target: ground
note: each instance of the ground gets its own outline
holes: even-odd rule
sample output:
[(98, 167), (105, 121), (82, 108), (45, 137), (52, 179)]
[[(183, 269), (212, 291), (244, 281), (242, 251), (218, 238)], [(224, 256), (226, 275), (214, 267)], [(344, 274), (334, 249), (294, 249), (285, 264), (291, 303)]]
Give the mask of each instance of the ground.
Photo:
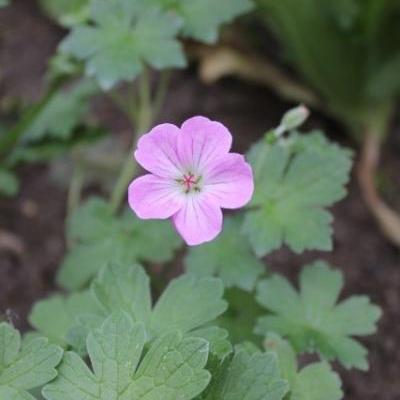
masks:
[[(383, 309), (384, 314), (380, 321), (378, 333), (362, 341), (369, 349), (370, 370), (366, 372), (341, 371), (344, 381), (345, 399), (350, 400), (394, 400), (400, 397), (399, 371), (400, 367), (400, 325), (399, 320), (400, 298), (400, 252), (382, 236), (361, 197), (356, 182), (352, 178), (347, 198), (334, 207), (334, 249), (333, 253), (309, 252), (301, 256), (294, 255), (287, 250), (276, 252), (267, 257), (266, 264), (273, 270), (284, 273), (295, 280), (300, 266), (309, 261), (319, 258), (326, 259), (345, 273), (344, 297), (353, 294), (366, 294)], [(8, 250), (0, 250), (0, 311), (21, 328), (27, 328), (26, 316), (33, 302), (55, 290), (54, 275), (64, 251), (64, 228), (66, 189), (53, 178), (45, 165), (23, 167), (18, 171), (22, 180), (21, 191), (16, 199), (0, 199), (0, 236), (10, 232), (18, 241), (11, 242)], [(226, 124), (234, 134), (236, 148), (243, 151), (266, 130), (278, 122), (281, 115), (290, 105), (283, 103), (267, 90), (233, 80), (225, 80), (213, 86), (205, 86), (197, 80), (195, 67), (189, 71), (178, 73), (174, 76), (168, 102), (159, 120), (178, 123), (187, 117), (197, 114), (207, 115)], [(33, 1), (15, 0), (10, 9), (0, 11), (0, 100), (3, 105), (16, 96), (29, 101), (39, 98), (42, 88), (42, 80), (48, 58), (63, 32), (39, 13)], [(393, 132), (383, 152), (382, 178), (388, 201), (400, 208), (399, 195), (400, 171), (400, 136), (398, 130)], [(356, 144), (344, 134), (341, 127), (319, 115), (314, 115), (308, 126), (325, 128), (330, 137), (357, 150)], [(104, 121), (118, 131), (123, 131), (127, 123), (107, 103), (102, 106)]]

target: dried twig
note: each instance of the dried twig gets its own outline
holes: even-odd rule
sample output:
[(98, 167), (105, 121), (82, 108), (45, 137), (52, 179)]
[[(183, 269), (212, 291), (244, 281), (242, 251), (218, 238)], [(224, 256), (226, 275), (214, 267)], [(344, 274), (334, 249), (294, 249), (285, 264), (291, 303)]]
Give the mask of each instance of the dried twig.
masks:
[(358, 180), (362, 193), (367, 205), (377, 221), (386, 237), (397, 246), (400, 246), (400, 215), (386, 204), (379, 194), (375, 182), (375, 178), (379, 163), (381, 146), (381, 141), (379, 136), (372, 132), (366, 132), (364, 136), (364, 141), (358, 166), (357, 175)]

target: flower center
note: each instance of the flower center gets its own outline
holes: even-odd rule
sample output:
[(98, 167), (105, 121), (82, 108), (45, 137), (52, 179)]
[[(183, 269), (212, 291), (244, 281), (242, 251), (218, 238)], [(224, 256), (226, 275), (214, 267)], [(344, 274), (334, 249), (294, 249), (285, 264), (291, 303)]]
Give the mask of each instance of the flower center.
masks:
[(183, 175), (182, 179), (179, 179), (178, 182), (183, 186), (184, 190), (185, 193), (189, 193), (193, 191), (198, 192), (200, 191), (200, 188), (199, 183), (201, 179), (201, 175), (200, 177), (196, 177), (195, 175), (190, 172), (184, 175)]
[(186, 188), (189, 192), (196, 183), (196, 181), (194, 175), (190, 174), (188, 175), (184, 175), (183, 178), (183, 183)]

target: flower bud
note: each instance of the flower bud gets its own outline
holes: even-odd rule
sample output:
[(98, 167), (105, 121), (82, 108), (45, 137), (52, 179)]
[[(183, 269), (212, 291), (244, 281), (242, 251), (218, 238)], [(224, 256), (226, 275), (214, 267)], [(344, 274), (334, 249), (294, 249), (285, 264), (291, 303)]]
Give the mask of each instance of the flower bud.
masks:
[(297, 128), (303, 124), (306, 120), (308, 117), (310, 113), (308, 109), (303, 105), (301, 105), (297, 107), (292, 109), (285, 113), (282, 119), (280, 126), (286, 131), (290, 131)]

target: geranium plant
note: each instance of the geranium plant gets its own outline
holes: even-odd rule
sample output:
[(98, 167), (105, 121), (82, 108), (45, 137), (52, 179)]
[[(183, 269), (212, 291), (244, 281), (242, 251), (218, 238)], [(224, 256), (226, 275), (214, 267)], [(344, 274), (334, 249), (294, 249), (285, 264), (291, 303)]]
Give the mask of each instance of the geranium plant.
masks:
[[(68, 234), (72, 245), (60, 270), (59, 282), (67, 291), (36, 302), (28, 319), (33, 329), (23, 337), (20, 351), (20, 334), (7, 323), (0, 325), (1, 342), (0, 390), (6, 400), (41, 398), (51, 400), (144, 399), (263, 400), (297, 399), (338, 400), (343, 397), (340, 378), (329, 363), (336, 360), (346, 368), (368, 369), (367, 350), (356, 338), (375, 331), (381, 310), (364, 296), (355, 296), (337, 302), (343, 283), (343, 276), (324, 262), (318, 261), (301, 269), (298, 292), (283, 276), (267, 272), (260, 258), (285, 244), (298, 254), (306, 249), (330, 250), (332, 246), (331, 216), (326, 208), (344, 196), (351, 163), (351, 152), (327, 141), (321, 132), (301, 133), (297, 130), (307, 116), (307, 110), (300, 106), (286, 114), (277, 128), (270, 131), (252, 147), (246, 157), (230, 153), (231, 135), (223, 125), (202, 117), (191, 119), (180, 128), (173, 125), (159, 125), (139, 140), (135, 156), (152, 174), (136, 178), (129, 188), (129, 202), (133, 209), (115, 218), (111, 204), (99, 198), (91, 198), (71, 215), (68, 224)], [(183, 247), (178, 234), (189, 244), (184, 261), (187, 271), (168, 283), (157, 275), (151, 280), (148, 275), (156, 264), (168, 270), (178, 248)], [(176, 232), (167, 224), (159, 224), (151, 218), (169, 218), (198, 203), (200, 212), (184, 211), (188, 232), (175, 222)], [(226, 215), (221, 229), (221, 218), (207, 218), (208, 207), (221, 213), (220, 208), (235, 208), (246, 207), (234, 215)], [(306, 352), (315, 354), (320, 359), (299, 367), (297, 357)], [(194, 190), (200, 175), (204, 181), (200, 191)], [(32, 368), (40, 372), (30, 376)], [(218, 175), (216, 183), (209, 179)]]
[[(280, 274), (273, 274), (264, 266), (263, 257), (284, 246), (298, 254), (306, 250), (332, 251), (332, 215), (328, 208), (344, 197), (352, 163), (352, 152), (329, 141), (321, 131), (303, 132), (299, 131), (309, 112), (303, 105), (287, 112), (277, 127), (269, 130), (245, 155), (231, 152), (232, 136), (226, 125), (202, 116), (193, 117), (179, 125), (153, 123), (166, 94), (167, 68), (183, 66), (186, 60), (178, 35), (208, 42), (216, 39), (218, 27), (252, 6), (248, 0), (220, 2), (199, 1), (95, 0), (70, 3), (72, 10), (57, 12), (67, 4), (62, 1), (52, 3), (51, 15), (69, 15), (59, 21), (72, 28), (60, 45), (60, 53), (53, 61), (51, 91), (4, 143), (3, 155), (11, 149), (10, 159), (26, 158), (29, 141), (54, 135), (67, 137), (81, 125), (87, 103), (94, 93), (105, 92), (117, 103), (132, 123), (131, 147), (125, 151), (125, 161), (114, 178), (115, 186), (104, 196), (93, 196), (80, 200), (86, 169), (77, 161), (71, 183), (66, 229), (67, 249), (56, 278), (61, 290), (35, 303), (28, 318), (32, 329), (22, 336), (9, 322), (0, 323), (0, 398), (7, 400), (245, 400), (279, 400), (284, 399), (338, 400), (343, 396), (341, 381), (331, 362), (337, 361), (346, 368), (368, 369), (367, 350), (357, 338), (375, 332), (381, 310), (362, 295), (337, 301), (344, 282), (341, 273), (319, 260), (301, 270), (298, 291)], [(74, 83), (68, 87), (77, 103), (66, 108), (59, 84), (74, 78)], [(304, 365), (297, 360), (303, 353), (314, 353), (313, 362)], [(154, 88), (150, 69), (163, 70)], [(216, 6), (214, 15), (208, 8)], [(56, 124), (62, 119), (67, 126)]]

